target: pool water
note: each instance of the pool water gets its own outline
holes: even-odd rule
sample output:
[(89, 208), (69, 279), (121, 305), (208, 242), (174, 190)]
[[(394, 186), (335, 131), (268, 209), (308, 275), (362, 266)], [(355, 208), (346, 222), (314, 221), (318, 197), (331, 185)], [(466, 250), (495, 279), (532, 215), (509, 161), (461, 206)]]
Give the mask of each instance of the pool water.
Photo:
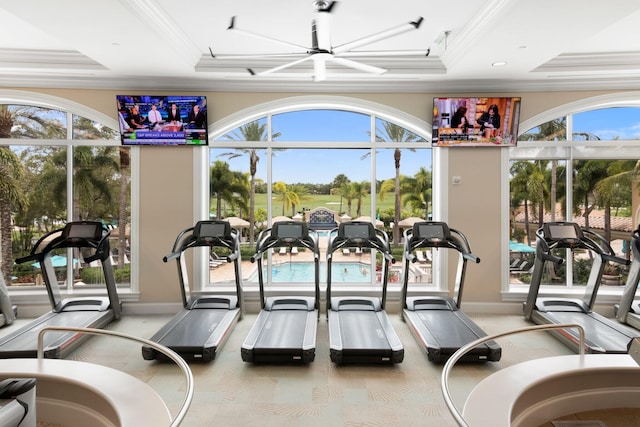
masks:
[[(314, 282), (314, 264), (309, 262), (284, 262), (272, 266), (272, 281), (289, 283), (296, 282)], [(371, 265), (358, 262), (334, 262), (332, 265), (332, 282), (371, 282)], [(327, 263), (320, 263), (320, 282), (326, 282), (327, 276)], [(256, 271), (252, 272), (247, 280), (249, 282), (258, 282), (257, 268)], [(267, 281), (266, 268), (264, 271), (264, 280)]]

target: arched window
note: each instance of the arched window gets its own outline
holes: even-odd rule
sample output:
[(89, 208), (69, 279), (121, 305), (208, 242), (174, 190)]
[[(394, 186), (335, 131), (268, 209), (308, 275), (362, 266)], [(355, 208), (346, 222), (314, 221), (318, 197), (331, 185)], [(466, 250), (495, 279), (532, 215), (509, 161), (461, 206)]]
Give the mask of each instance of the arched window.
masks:
[[(29, 263), (14, 265), (13, 259), (28, 254), (34, 242), (45, 233), (62, 227), (67, 222), (73, 220), (101, 220), (112, 229), (111, 259), (116, 269), (116, 278), (119, 286), (130, 287), (130, 237), (127, 233), (131, 210), (130, 165), (130, 149), (121, 146), (114, 120), (81, 105), (62, 99), (34, 93), (15, 91), (0, 91), (0, 179), (3, 183), (0, 189), (0, 239), (2, 243), (2, 272), (8, 286), (42, 291), (42, 279), (37, 267)], [(81, 285), (83, 289), (100, 288), (102, 277), (94, 267), (73, 261), (74, 268), (66, 268), (72, 262), (63, 262), (56, 270), (58, 279), (67, 290)], [(61, 255), (69, 260), (75, 256), (71, 250)], [(121, 236), (117, 228), (123, 224), (125, 231)]]
[[(555, 109), (560, 114), (552, 118), (550, 112), (528, 121), (516, 148), (511, 148), (508, 172), (509, 208), (510, 265), (509, 282), (511, 290), (524, 291), (529, 283), (535, 254), (535, 231), (542, 223), (552, 221), (571, 221), (592, 229), (606, 238), (620, 257), (630, 257), (628, 242), (633, 229), (637, 226), (638, 162), (640, 155), (640, 100), (631, 96), (611, 95), (585, 100)], [(587, 254), (577, 253), (562, 266), (546, 268), (541, 284), (581, 289), (586, 284), (592, 261)], [(626, 267), (609, 263), (604, 272), (615, 277), (603, 285), (625, 284)], [(610, 287), (612, 293), (620, 288)]]
[[(397, 224), (406, 217), (428, 218), (432, 210), (431, 191), (432, 157), (429, 139), (425, 132), (428, 126), (400, 112), (372, 103), (328, 97), (317, 100), (301, 97), (259, 107), (243, 113), (247, 119), (243, 121), (240, 114), (228, 119), (232, 124), (219, 126), (210, 148), (210, 216), (220, 218), (238, 217), (243, 220), (243, 239), (250, 252), (258, 232), (282, 217), (309, 222), (310, 228), (318, 230), (321, 236), (339, 222), (352, 219), (374, 221), (379, 228), (384, 228), (393, 239), (392, 246), (401, 258), (402, 227)], [(336, 267), (343, 274), (354, 273), (342, 280), (363, 283), (376, 283), (375, 261), (354, 253), (344, 254), (346, 265)], [(419, 270), (414, 281), (430, 281), (426, 273)], [(278, 262), (288, 260), (289, 254), (273, 255)], [(399, 280), (399, 267), (391, 276), (391, 281)], [(277, 282), (284, 275), (270, 275), (271, 282)], [(245, 272), (248, 281), (253, 280), (251, 272)], [(328, 223), (317, 218), (332, 219)], [(313, 276), (306, 276), (305, 280), (312, 280)]]

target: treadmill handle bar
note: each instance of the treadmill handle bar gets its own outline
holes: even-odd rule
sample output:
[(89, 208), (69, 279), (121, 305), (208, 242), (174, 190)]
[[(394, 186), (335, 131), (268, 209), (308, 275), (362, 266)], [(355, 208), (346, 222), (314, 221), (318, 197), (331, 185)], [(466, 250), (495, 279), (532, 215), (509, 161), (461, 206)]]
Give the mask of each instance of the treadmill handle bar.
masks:
[(443, 368), (441, 375), (441, 388), (446, 405), (460, 427), (471, 427), (466, 422), (458, 409), (456, 408), (449, 390), (449, 376), (452, 369), (456, 362), (461, 359), (464, 355), (478, 346), (492, 340), (502, 337), (525, 332), (555, 329), (559, 329), (576, 328), (579, 332), (579, 354), (582, 358), (585, 353), (585, 331), (581, 324), (573, 323), (568, 323), (566, 324), (550, 324), (530, 326), (490, 335), (477, 339), (465, 345), (459, 349), (448, 359)]
[(181, 424), (192, 402), (194, 391), (194, 380), (192, 372), (189, 366), (182, 357), (172, 350), (155, 342), (142, 338), (111, 330), (75, 327), (49, 326), (44, 326), (38, 334), (37, 358), (40, 360), (44, 359), (44, 334), (51, 331), (68, 332), (75, 332), (94, 335), (107, 335), (125, 339), (132, 341), (136, 341), (154, 349), (162, 353), (176, 363), (184, 375), (186, 382), (186, 389), (185, 396), (179, 409), (171, 422), (170, 427), (176, 427)]

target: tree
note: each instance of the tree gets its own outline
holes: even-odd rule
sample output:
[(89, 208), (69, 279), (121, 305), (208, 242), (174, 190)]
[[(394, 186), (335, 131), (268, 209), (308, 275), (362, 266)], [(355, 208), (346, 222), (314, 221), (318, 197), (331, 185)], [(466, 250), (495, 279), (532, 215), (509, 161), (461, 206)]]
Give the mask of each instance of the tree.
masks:
[(413, 210), (418, 211), (423, 211), (424, 215), (420, 215), (427, 219), (429, 218), (429, 205), (431, 200), (432, 190), (432, 173), (423, 167), (422, 166), (413, 177), (401, 177), (401, 190), (404, 195), (403, 202), (405, 206), (408, 204), (412, 206)]
[(249, 197), (249, 191), (245, 176), (242, 172), (230, 170), (229, 164), (220, 160), (216, 160), (210, 170), (210, 196), (216, 200), (216, 219), (222, 219), (222, 200), (232, 205), (240, 204), (242, 207), (246, 207), (246, 201)]
[[(2, 253), (2, 273), (6, 283), (11, 283), (11, 273), (13, 264), (12, 241), (12, 207), (18, 207), (26, 202), (21, 190), (20, 177), (22, 173), (22, 167), (16, 155), (7, 147), (0, 147), (0, 249)], [(65, 137), (64, 127), (60, 121), (45, 117), (42, 111), (49, 111), (35, 107), (11, 105), (0, 105), (0, 138), (33, 138), (54, 137), (61, 138)]]
[(362, 199), (370, 193), (370, 184), (366, 180), (361, 182), (352, 182), (350, 185), (352, 189), (351, 194), (357, 201), (357, 205), (356, 214), (358, 217), (362, 215), (361, 208), (362, 210)]
[[(250, 224), (249, 231), (250, 245), (253, 246), (255, 237), (255, 187), (256, 183), (255, 178), (259, 157), (256, 149), (252, 148), (238, 148), (233, 152), (221, 154), (230, 159), (246, 155), (249, 157), (250, 189), (249, 220)], [(267, 123), (257, 120), (246, 124), (238, 128), (234, 131), (223, 136), (226, 140), (241, 141), (265, 141), (267, 138)], [(271, 134), (271, 139), (273, 140), (282, 135), (278, 132)]]
[(339, 174), (333, 179), (331, 186), (332, 193), (339, 194), (340, 196), (340, 202), (339, 213), (342, 214), (342, 210), (343, 196), (341, 190), (344, 184), (348, 184), (350, 181), (347, 176), (343, 174)]
[[(376, 127), (376, 133), (375, 140), (378, 142), (409, 142), (424, 141), (423, 138), (399, 125), (386, 121), (381, 121), (383, 128)], [(394, 247), (398, 247), (400, 243), (400, 229), (398, 225), (401, 218), (401, 205), (400, 182), (400, 167), (402, 148), (394, 148), (394, 160), (395, 172), (394, 185), (395, 183), (394, 192), (395, 202), (394, 206), (395, 210), (393, 232), (393, 241)], [(413, 148), (408, 151), (415, 151)]]

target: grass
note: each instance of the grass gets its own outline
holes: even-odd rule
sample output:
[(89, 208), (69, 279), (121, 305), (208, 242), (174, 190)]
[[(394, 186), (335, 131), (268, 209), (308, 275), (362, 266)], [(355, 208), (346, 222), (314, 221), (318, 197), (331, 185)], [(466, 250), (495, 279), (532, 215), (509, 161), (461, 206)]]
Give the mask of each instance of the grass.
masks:
[[(302, 201), (302, 206), (296, 206), (296, 211), (308, 210), (322, 207), (333, 210), (337, 212), (340, 210), (340, 196), (336, 195), (318, 194), (320, 195), (309, 195), (307, 200)], [(381, 201), (377, 197), (376, 204), (376, 209), (383, 212), (393, 208), (394, 204), (394, 195), (390, 193), (385, 196), (385, 200)], [(257, 209), (267, 209), (267, 194), (256, 194), (255, 205)], [(366, 196), (362, 201), (361, 214), (369, 216), (370, 212), (371, 196)], [(342, 212), (346, 212), (350, 217), (356, 217), (357, 201), (353, 199), (352, 203), (351, 212), (347, 212), (347, 202), (343, 198)], [(282, 202), (277, 200), (278, 196), (274, 196), (272, 216), (282, 215)], [(284, 212), (284, 216), (292, 216), (291, 208)]]

